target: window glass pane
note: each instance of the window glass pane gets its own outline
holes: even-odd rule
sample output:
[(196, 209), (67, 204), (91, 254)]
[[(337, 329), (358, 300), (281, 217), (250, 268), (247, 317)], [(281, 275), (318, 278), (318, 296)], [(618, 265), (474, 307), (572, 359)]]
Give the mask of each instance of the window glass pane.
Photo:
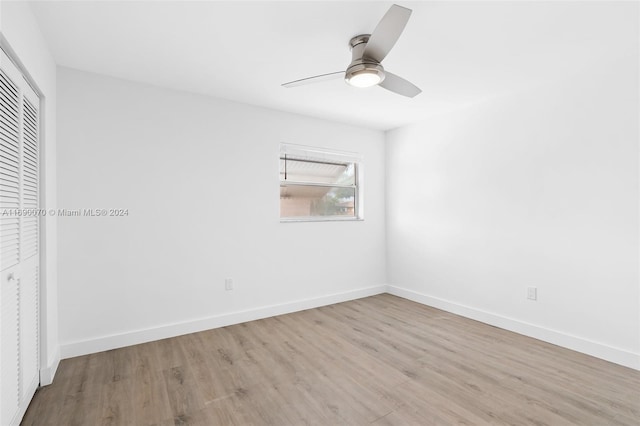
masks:
[(288, 156), (280, 158), (280, 181), (286, 181), (335, 184), (342, 185), (355, 185), (355, 165), (352, 163), (341, 163), (322, 160), (306, 159)]
[(280, 188), (280, 207), (281, 217), (309, 217), (330, 216), (355, 217), (355, 188), (348, 188), (324, 186), (298, 185), (286, 185), (282, 184)]

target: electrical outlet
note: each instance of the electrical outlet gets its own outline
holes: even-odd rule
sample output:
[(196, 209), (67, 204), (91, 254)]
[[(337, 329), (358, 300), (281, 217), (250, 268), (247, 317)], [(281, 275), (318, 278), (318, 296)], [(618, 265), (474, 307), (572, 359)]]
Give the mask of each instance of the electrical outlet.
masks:
[(537, 301), (537, 288), (535, 287), (528, 287), (527, 290), (527, 299), (535, 301), (536, 299)]
[(231, 278), (226, 278), (225, 281), (225, 290), (228, 291), (233, 290), (233, 279)]

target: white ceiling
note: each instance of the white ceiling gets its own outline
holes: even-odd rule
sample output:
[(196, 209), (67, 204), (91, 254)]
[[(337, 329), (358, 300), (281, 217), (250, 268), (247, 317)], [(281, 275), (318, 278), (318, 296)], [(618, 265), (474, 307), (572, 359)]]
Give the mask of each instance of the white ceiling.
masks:
[(624, 9), (607, 2), (403, 2), (398, 3), (414, 11), (403, 35), (384, 62), (385, 68), (406, 78), (423, 89), (423, 93), (410, 100), (380, 88), (358, 89), (346, 85), (341, 79), (290, 89), (281, 88), (281, 83), (318, 74), (344, 70), (350, 61), (348, 42), (353, 35), (370, 33), (393, 2), (271, 2), (267, 1), (249, 2), (144, 2), (48, 1), (32, 3), (32, 8), (58, 65), (161, 86), (200, 93), (241, 102), (384, 130), (420, 120), (437, 113), (467, 106), (485, 99), (569, 76), (583, 69), (615, 58), (624, 46), (612, 45), (611, 40), (620, 40), (619, 31), (630, 26), (617, 25), (620, 19), (629, 19)]

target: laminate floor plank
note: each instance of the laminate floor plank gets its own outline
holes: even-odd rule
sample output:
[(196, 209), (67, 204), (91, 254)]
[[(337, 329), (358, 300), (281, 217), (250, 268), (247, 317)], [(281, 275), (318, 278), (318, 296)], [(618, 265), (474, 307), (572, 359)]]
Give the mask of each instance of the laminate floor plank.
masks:
[(133, 387), (130, 379), (124, 379), (105, 384), (102, 386), (100, 394), (100, 406), (98, 420), (97, 424), (104, 426), (129, 425), (135, 425), (135, 420), (133, 402), (133, 395), (132, 393)]
[(162, 423), (165, 420), (173, 417), (170, 405), (169, 396), (163, 380), (164, 379), (163, 372), (150, 370), (147, 364), (142, 357), (136, 369), (135, 375), (131, 380), (131, 384), (132, 398), (134, 406), (134, 414), (133, 418), (136, 425), (153, 425)]
[(30, 426), (105, 425), (167, 426), (174, 425), (332, 425), (536, 425), (627, 426), (640, 424), (640, 372), (407, 300), (386, 294), (357, 300), (65, 360), (61, 362), (53, 384), (38, 390), (21, 424)]
[[(607, 396), (616, 398), (610, 402), (613, 406), (618, 402), (628, 403), (635, 416), (640, 415), (637, 411), (637, 395), (632, 392), (626, 392), (624, 386), (619, 386), (620, 382), (625, 382), (629, 386), (635, 387), (640, 386), (636, 375), (628, 375), (629, 369), (533, 339), (498, 329), (493, 329), (493, 334), (504, 337), (489, 346), (483, 344), (468, 333), (464, 333), (459, 330), (453, 330), (449, 328), (447, 332), (449, 336), (465, 336), (468, 342), (455, 342), (456, 347), (469, 349), (472, 354), (481, 355), (474, 358), (477, 364), (492, 359), (503, 364), (503, 371), (521, 379), (521, 372), (532, 372), (534, 377), (545, 377), (545, 380), (551, 380), (581, 383), (580, 388), (582, 394), (592, 392), (594, 397), (601, 398), (605, 403)], [(458, 322), (471, 323), (479, 329), (492, 329), (483, 324), (461, 318)], [(558, 351), (567, 353), (567, 357), (557, 357)], [(594, 368), (594, 364), (600, 364), (608, 368)], [(440, 334), (436, 329), (429, 330), (435, 335)], [(439, 347), (433, 344), (431, 353)], [(443, 336), (441, 342), (447, 342)], [(466, 343), (473, 343), (470, 348)]]
[[(394, 386), (407, 380), (405, 376), (398, 371), (390, 369), (353, 345), (346, 341), (338, 342), (330, 332), (323, 339), (311, 340), (302, 338), (297, 334), (289, 335), (287, 342), (301, 358), (309, 362), (309, 368), (303, 373), (306, 378), (315, 377), (319, 374), (336, 383), (344, 379), (344, 372), (349, 371), (348, 378), (353, 381), (348, 388), (359, 387), (368, 394), (367, 399), (371, 400), (382, 407), (383, 411), (394, 409), (398, 404), (391, 391)], [(304, 330), (308, 327), (318, 326), (315, 322), (307, 323), (293, 316), (289, 318), (279, 317), (283, 322), (284, 327), (277, 327), (278, 330)], [(291, 322), (287, 323), (288, 318)]]
[[(348, 370), (351, 376), (361, 379), (372, 385), (378, 384), (386, 388), (392, 387), (407, 380), (406, 376), (396, 369), (390, 369), (387, 364), (346, 339), (345, 336), (336, 335), (322, 322), (318, 323), (315, 319), (292, 316), (280, 317), (286, 326), (280, 329), (287, 331), (296, 331), (299, 339), (299, 346), (313, 352), (308, 354), (308, 359), (315, 361), (315, 370), (322, 371), (326, 376), (331, 371), (343, 372)], [(311, 339), (302, 336), (306, 335), (321, 335), (321, 338)]]

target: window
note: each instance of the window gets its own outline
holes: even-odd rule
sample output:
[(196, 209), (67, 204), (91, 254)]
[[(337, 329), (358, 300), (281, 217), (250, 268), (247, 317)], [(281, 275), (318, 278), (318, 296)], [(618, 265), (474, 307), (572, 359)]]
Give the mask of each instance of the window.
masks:
[(339, 220), (356, 220), (362, 218), (362, 202), (360, 194), (360, 185), (362, 177), (362, 163), (358, 155), (353, 153), (334, 151), (288, 144), (282, 144), (280, 152), (280, 217), (282, 221), (316, 221)]

